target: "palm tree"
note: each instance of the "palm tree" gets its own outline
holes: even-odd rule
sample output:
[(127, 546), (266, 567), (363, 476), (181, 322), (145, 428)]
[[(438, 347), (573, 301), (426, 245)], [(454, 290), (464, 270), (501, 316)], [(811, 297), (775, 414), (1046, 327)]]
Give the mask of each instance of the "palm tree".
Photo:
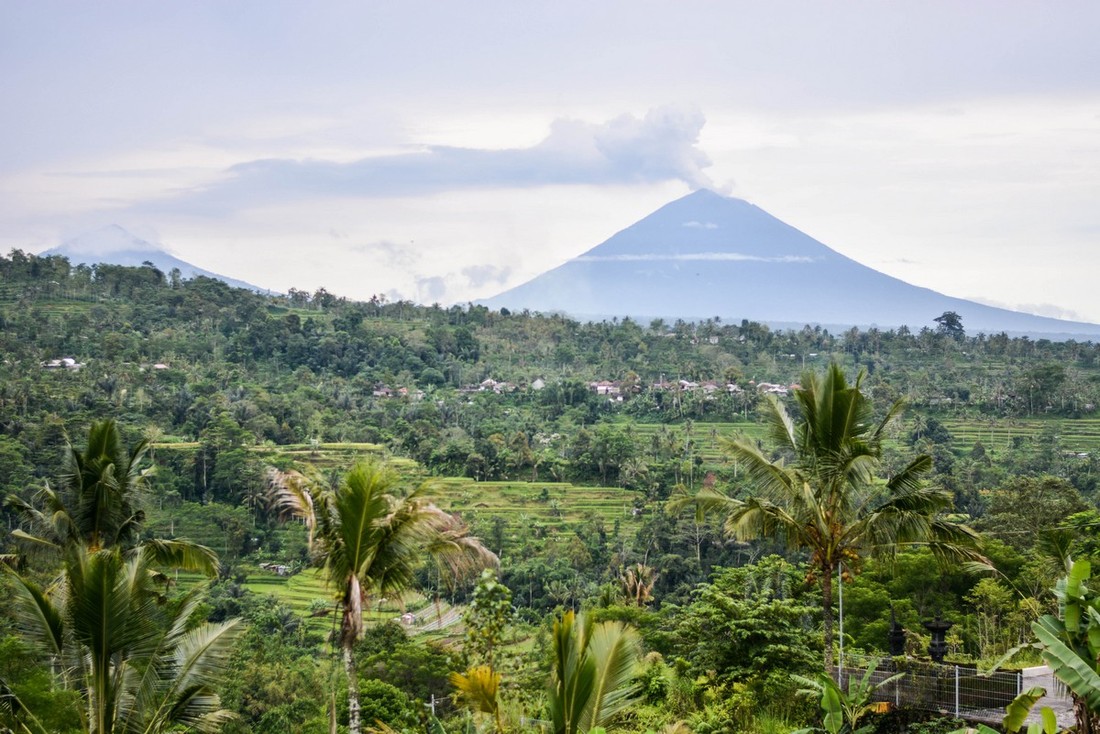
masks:
[(706, 486), (697, 495), (673, 503), (674, 509), (688, 505), (727, 513), (725, 531), (741, 540), (781, 535), (789, 547), (809, 552), (810, 577), (819, 581), (822, 589), (825, 666), (832, 666), (833, 618), (833, 578), (843, 563), (849, 573), (858, 571), (861, 558), (869, 553), (890, 560), (900, 547), (918, 544), (928, 546), (940, 559), (985, 562), (976, 549), (978, 535), (968, 527), (945, 520), (940, 513), (952, 509), (951, 493), (926, 486), (921, 479), (931, 467), (931, 457), (922, 454), (884, 482), (877, 477), (884, 434), (903, 408), (901, 401), (895, 402), (881, 420), (875, 420), (870, 400), (860, 391), (861, 374), (851, 386), (835, 363), (821, 376), (808, 371), (793, 394), (801, 415), (796, 423), (775, 396), (768, 396), (763, 412), (770, 437), (781, 455), (776, 461), (766, 457), (754, 442), (742, 438), (722, 441), (726, 450), (745, 469), (749, 485), (756, 493), (745, 499), (735, 499)]
[[(222, 708), (211, 686), (230, 655), (238, 621), (194, 626), (191, 621), (202, 599), (195, 591), (167, 605), (156, 590), (158, 554), (151, 549), (125, 553), (118, 548), (91, 550), (81, 544), (67, 548), (65, 563), (60, 579), (45, 589), (9, 570), (15, 613), (26, 639), (43, 651), (65, 686), (78, 693), (81, 730), (101, 734), (117, 731), (152, 733), (174, 731), (180, 726), (203, 732), (219, 731), (232, 714)], [(18, 717), (25, 731), (45, 731), (32, 715)], [(0, 688), (10, 689), (0, 680)]]
[(212, 550), (186, 540), (138, 540), (145, 515), (141, 506), (153, 468), (142, 466), (148, 445), (144, 440), (127, 450), (117, 425), (112, 419), (91, 424), (86, 448), (82, 451), (68, 444), (59, 489), (55, 490), (47, 484), (41, 488), (31, 502), (11, 493), (5, 500), (6, 506), (20, 516), (23, 526), (10, 534), (24, 548), (66, 561), (68, 553), (78, 547), (92, 553), (107, 548), (118, 548), (130, 557), (139, 552), (156, 559), (156, 565), (201, 572), (209, 576), (217, 575), (218, 558)]
[(120, 431), (114, 420), (94, 422), (89, 429), (87, 445), (82, 453), (69, 444), (66, 454), (66, 464), (61, 478), (63, 490), (71, 496), (71, 511), (78, 531), (92, 550), (111, 545), (129, 543), (136, 537), (138, 524), (145, 518), (139, 504), (155, 469), (143, 466), (143, 460), (149, 448), (149, 442), (143, 439), (128, 449), (123, 443)]
[(553, 649), (552, 670), (548, 693), (550, 711), (554, 734), (582, 734), (603, 725), (615, 715), (636, 702), (639, 689), (634, 681), (641, 654), (640, 638), (634, 629), (620, 622), (608, 621), (597, 624), (582, 614), (567, 611), (554, 625), (551, 644)]
[(56, 543), (82, 543), (93, 551), (106, 547), (133, 544), (144, 515), (140, 505), (153, 469), (142, 464), (149, 445), (144, 439), (129, 449), (124, 445), (117, 424), (111, 419), (91, 424), (86, 447), (82, 452), (69, 443), (65, 455), (65, 462), (60, 478), (60, 488), (55, 490), (46, 485), (39, 493), (40, 510), (15, 495), (8, 496), (7, 504), (33, 523), (42, 535), (32, 536), (17, 530), (13, 535), (26, 541), (46, 540)]
[(623, 596), (633, 605), (643, 608), (654, 599), (652, 593), (657, 579), (657, 575), (652, 567), (639, 563), (620, 572), (619, 581)]
[(348, 681), (349, 732), (359, 734), (361, 728), (357, 673), (352, 649), (363, 630), (363, 610), (373, 598), (398, 595), (412, 585), (415, 572), (426, 552), (455, 574), (498, 563), (496, 557), (474, 538), (459, 521), (427, 500), (424, 485), (403, 496), (398, 493), (398, 477), (390, 468), (378, 463), (361, 463), (352, 468), (334, 491), (323, 489), (314, 497), (300, 475), (285, 475), (272, 482), (275, 505), (285, 513), (302, 518), (316, 531), (317, 557), (330, 585), (339, 590), (342, 615), (338, 637)]
[(492, 717), (495, 733), (500, 734), (504, 731), (499, 697), (501, 677), (500, 673), (495, 671), (491, 665), (472, 666), (464, 673), (451, 672), (449, 682), (455, 687), (459, 700), (473, 711), (486, 714)]
[(200, 731), (214, 731), (228, 718), (209, 686), (232, 646), (235, 622), (192, 628), (191, 619), (200, 601), (196, 590), (169, 604), (159, 587), (168, 583), (164, 567), (218, 574), (218, 559), (212, 550), (185, 540), (137, 540), (144, 515), (139, 503), (151, 470), (143, 468), (144, 442), (127, 451), (114, 421), (93, 423), (84, 452), (69, 446), (60, 491), (44, 486), (33, 504), (11, 495), (6, 503), (17, 512), (30, 532), (21, 528), (11, 533), (17, 542), (59, 560), (63, 572), (45, 589), (7, 567), (3, 571), (13, 579), (15, 605), (27, 638), (37, 643), (65, 686), (81, 694), (81, 723), (85, 731), (107, 734), (121, 727), (128, 731), (163, 732), (182, 724)]

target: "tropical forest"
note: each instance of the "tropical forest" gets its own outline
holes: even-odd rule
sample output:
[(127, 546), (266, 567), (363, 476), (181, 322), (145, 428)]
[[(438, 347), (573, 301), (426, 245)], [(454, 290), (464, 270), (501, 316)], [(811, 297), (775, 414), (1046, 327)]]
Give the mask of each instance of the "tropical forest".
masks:
[(919, 329), (780, 329), (753, 322), (612, 319), (590, 323), (555, 314), (345, 298), (322, 289), (270, 295), (146, 266), (83, 265), (13, 249), (0, 267), (0, 732), (352, 732), (519, 732), (935, 734), (964, 730), (1100, 732), (1100, 584), (1092, 585), (1090, 560), (1100, 551), (1100, 344), (971, 332), (959, 313), (932, 313)]

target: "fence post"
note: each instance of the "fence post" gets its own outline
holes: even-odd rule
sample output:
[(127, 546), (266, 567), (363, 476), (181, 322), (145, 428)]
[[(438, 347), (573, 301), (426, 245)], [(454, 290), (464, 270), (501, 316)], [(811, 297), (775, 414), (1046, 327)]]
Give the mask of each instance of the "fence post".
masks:
[(954, 689), (955, 697), (955, 717), (958, 718), (960, 713), (959, 683), (959, 665), (954, 665), (955, 679), (955, 685)]
[(1022, 692), (1022, 670), (1018, 670), (1016, 673), (1017, 683), (1017, 695), (1020, 695)]

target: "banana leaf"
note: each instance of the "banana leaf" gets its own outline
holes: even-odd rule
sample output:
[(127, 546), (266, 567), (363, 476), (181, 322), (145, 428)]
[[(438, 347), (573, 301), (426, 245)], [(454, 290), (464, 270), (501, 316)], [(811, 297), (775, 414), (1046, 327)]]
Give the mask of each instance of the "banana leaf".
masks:
[(1046, 690), (1041, 687), (1034, 687), (1016, 696), (1008, 705), (1002, 723), (1006, 732), (1015, 732), (1021, 729), (1036, 702), (1046, 694)]
[(1061, 681), (1078, 697), (1084, 700), (1091, 710), (1100, 710), (1100, 677), (1090, 664), (1078, 655), (1041, 623), (1037, 622), (1031, 626), (1042, 646), (1042, 656), (1052, 670), (1054, 675)]

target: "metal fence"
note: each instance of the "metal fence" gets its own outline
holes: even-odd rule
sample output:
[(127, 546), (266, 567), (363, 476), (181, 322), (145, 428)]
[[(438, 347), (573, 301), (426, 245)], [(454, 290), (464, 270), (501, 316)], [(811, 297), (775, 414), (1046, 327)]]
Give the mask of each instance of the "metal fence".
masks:
[[(1003, 716), (1005, 707), (1023, 690), (1024, 680), (1020, 671), (1000, 671), (980, 675), (974, 666), (929, 663), (908, 660), (897, 662), (887, 658), (872, 672), (871, 681), (877, 684), (900, 672), (904, 676), (876, 690), (873, 699), (893, 707), (917, 709), (971, 720), (999, 722)], [(830, 672), (846, 688), (849, 680), (863, 678), (868, 665), (863, 661), (853, 661), (841, 668), (835, 668)]]

